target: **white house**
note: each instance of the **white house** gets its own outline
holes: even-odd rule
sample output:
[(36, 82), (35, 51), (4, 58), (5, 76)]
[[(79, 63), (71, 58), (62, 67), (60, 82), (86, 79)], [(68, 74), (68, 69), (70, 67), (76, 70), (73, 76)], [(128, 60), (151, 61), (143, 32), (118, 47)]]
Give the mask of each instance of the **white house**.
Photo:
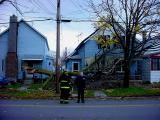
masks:
[(10, 24), (9, 29), (0, 34), (0, 75), (2, 75), (16, 80), (18, 79), (22, 79), (23, 76), (22, 75), (23, 69), (25, 66), (33, 68), (38, 68), (50, 70), (53, 70), (53, 56), (50, 55), (50, 52), (47, 40), (45, 36), (44, 36), (39, 32), (27, 23), (26, 22), (22, 20), (18, 22), (17, 19), (18, 18), (14, 15), (10, 17)]

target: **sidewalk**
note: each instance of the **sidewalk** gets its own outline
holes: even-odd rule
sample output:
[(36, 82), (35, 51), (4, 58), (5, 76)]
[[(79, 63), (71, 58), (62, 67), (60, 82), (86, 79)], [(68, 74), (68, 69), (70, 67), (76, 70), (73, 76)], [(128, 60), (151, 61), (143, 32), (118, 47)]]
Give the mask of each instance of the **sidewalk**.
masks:
[(108, 96), (102, 91), (95, 91), (94, 93), (94, 97), (97, 98), (106, 98)]
[[(97, 90), (95, 91), (94, 92), (94, 97), (97, 98), (106, 98), (107, 97), (105, 93), (103, 91)], [(75, 94), (72, 94), (73, 99), (74, 98), (78, 96), (78, 95), (74, 93)]]

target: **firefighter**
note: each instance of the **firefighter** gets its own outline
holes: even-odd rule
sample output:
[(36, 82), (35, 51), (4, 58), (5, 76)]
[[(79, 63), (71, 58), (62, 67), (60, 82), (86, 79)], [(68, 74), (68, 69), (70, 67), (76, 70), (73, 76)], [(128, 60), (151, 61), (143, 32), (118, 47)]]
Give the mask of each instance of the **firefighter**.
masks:
[(70, 78), (67, 74), (66, 72), (63, 72), (61, 76), (60, 77), (60, 102), (61, 104), (64, 103), (66, 104), (70, 102), (69, 101), (68, 99), (70, 94), (71, 85), (70, 84)]

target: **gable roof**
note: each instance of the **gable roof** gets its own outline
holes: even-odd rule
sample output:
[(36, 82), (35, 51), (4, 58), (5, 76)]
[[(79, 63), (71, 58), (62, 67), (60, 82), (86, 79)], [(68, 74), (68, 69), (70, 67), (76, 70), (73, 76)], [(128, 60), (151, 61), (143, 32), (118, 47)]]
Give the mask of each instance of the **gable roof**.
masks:
[(85, 44), (89, 39), (89, 38), (95, 34), (99, 29), (97, 29), (87, 37), (77, 46), (73, 52), (72, 54), (71, 52), (71, 56), (70, 54), (69, 57), (73, 56), (79, 48)]
[(87, 37), (77, 46), (75, 50), (76, 50), (86, 43), (89, 39), (89, 38), (95, 34), (98, 30), (99, 30), (101, 29), (97, 29)]
[(157, 35), (149, 39), (154, 40), (155, 46), (153, 48), (149, 49), (145, 52), (144, 56), (150, 56), (155, 54), (159, 54), (160, 52), (160, 34)]
[(45, 39), (45, 41), (47, 45), (47, 46), (49, 50), (49, 47), (47, 39), (44, 35), (34, 28), (25, 21), (23, 19), (19, 21), (19, 23), (23, 22), (24, 23), (30, 28), (34, 31), (44, 39)]
[[(29, 27), (30, 28), (41, 37), (44, 39), (45, 39), (45, 41), (47, 45), (48, 51), (49, 49), (49, 47), (48, 42), (46, 37), (37, 30), (30, 25), (25, 21), (23, 19), (18, 22), (19, 23), (23, 23)], [(0, 32), (0, 36), (1, 36), (10, 30), (9, 29), (8, 27), (6, 30), (4, 30), (1, 34)]]
[(0, 32), (0, 36), (4, 35), (5, 33), (9, 31), (9, 28), (8, 28), (5, 30), (1, 33)]

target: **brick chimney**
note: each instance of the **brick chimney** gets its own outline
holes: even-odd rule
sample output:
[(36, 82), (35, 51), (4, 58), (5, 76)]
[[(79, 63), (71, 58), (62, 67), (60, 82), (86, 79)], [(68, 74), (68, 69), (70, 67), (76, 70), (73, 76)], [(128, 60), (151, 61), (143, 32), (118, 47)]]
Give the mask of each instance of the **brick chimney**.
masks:
[(8, 50), (6, 60), (6, 77), (10, 78), (11, 79), (16, 81), (17, 79), (18, 66), (17, 57), (17, 41), (18, 27), (17, 16), (13, 15), (10, 18), (9, 34), (8, 39)]

